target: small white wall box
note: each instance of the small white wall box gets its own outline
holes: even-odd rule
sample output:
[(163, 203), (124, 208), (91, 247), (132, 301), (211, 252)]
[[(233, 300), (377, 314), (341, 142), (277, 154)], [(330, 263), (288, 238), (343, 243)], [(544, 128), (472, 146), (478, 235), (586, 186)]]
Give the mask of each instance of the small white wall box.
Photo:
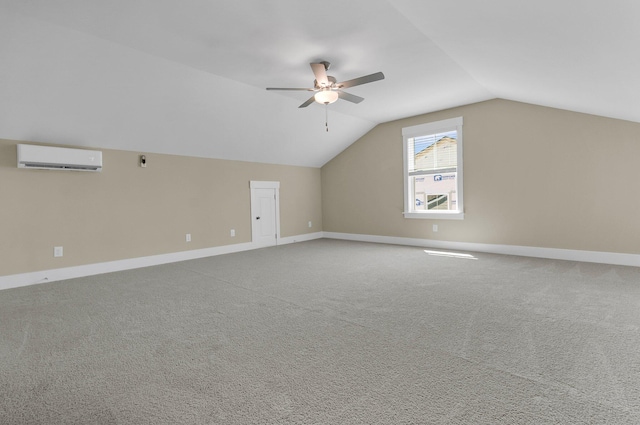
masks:
[(36, 145), (17, 144), (17, 168), (47, 169), (52, 170), (62, 170), (85, 171), (100, 172), (102, 169), (102, 152), (90, 150), (65, 148)]

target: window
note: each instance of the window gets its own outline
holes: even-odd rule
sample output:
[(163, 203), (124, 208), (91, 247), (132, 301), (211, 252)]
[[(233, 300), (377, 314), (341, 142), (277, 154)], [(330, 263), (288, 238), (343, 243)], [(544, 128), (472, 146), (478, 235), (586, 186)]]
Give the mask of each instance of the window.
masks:
[(404, 158), (404, 217), (411, 218), (463, 219), (464, 213), (463, 207), (462, 174), (462, 117), (415, 126), (403, 128)]

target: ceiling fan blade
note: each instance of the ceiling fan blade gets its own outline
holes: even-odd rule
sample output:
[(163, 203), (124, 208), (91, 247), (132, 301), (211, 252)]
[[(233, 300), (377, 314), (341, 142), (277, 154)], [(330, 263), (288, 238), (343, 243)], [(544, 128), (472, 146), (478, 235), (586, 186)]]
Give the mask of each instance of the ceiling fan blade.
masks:
[(340, 99), (342, 99), (356, 104), (361, 102), (365, 99), (364, 98), (348, 93), (340, 91), (336, 91), (338, 94)]
[(276, 90), (297, 91), (313, 91), (316, 89), (310, 88), (272, 88), (268, 87), (270, 88), (266, 88), (266, 90)]
[(339, 88), (347, 88), (359, 85), (377, 81), (381, 80), (385, 78), (383, 72), (379, 72), (358, 78), (335, 84)]
[(303, 108), (308, 106), (314, 102), (315, 101), (315, 97), (313, 96), (299, 106), (299, 108)]
[(325, 64), (321, 63), (311, 63), (310, 65), (314, 73), (317, 84), (321, 86), (325, 86), (329, 85), (329, 82), (326, 71)]

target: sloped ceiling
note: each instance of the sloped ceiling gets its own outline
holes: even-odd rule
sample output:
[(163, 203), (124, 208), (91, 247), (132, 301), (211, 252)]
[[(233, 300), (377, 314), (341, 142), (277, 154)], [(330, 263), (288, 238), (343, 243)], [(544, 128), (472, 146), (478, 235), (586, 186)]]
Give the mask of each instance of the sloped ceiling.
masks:
[[(319, 167), (379, 123), (497, 97), (640, 122), (640, 56), (636, 53), (640, 32), (640, 3), (633, 0), (585, 0), (518, 2), (511, 0), (424, 1), (420, 0), (330, 0), (319, 2), (300, 0), (249, 0), (237, 1), (187, 0), (0, 0), (0, 138), (116, 149)], [(308, 63), (326, 59), (332, 63), (329, 73), (342, 81), (382, 70), (387, 79), (347, 90), (367, 100), (359, 104), (340, 101), (327, 107), (315, 104), (301, 110), (297, 107), (311, 95), (306, 92), (266, 92), (265, 87), (311, 87), (314, 78)], [(328, 112), (329, 133), (325, 131), (325, 117)]]

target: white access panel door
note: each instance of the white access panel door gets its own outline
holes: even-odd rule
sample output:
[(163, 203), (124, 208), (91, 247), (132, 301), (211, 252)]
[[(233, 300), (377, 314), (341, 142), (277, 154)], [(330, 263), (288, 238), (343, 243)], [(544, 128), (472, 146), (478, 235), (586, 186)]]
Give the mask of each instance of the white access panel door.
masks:
[(276, 245), (279, 237), (279, 210), (278, 205), (279, 199), (277, 187), (262, 187), (274, 182), (252, 182), (251, 194), (252, 196), (251, 202), (252, 220), (252, 241), (256, 246), (263, 247)]

